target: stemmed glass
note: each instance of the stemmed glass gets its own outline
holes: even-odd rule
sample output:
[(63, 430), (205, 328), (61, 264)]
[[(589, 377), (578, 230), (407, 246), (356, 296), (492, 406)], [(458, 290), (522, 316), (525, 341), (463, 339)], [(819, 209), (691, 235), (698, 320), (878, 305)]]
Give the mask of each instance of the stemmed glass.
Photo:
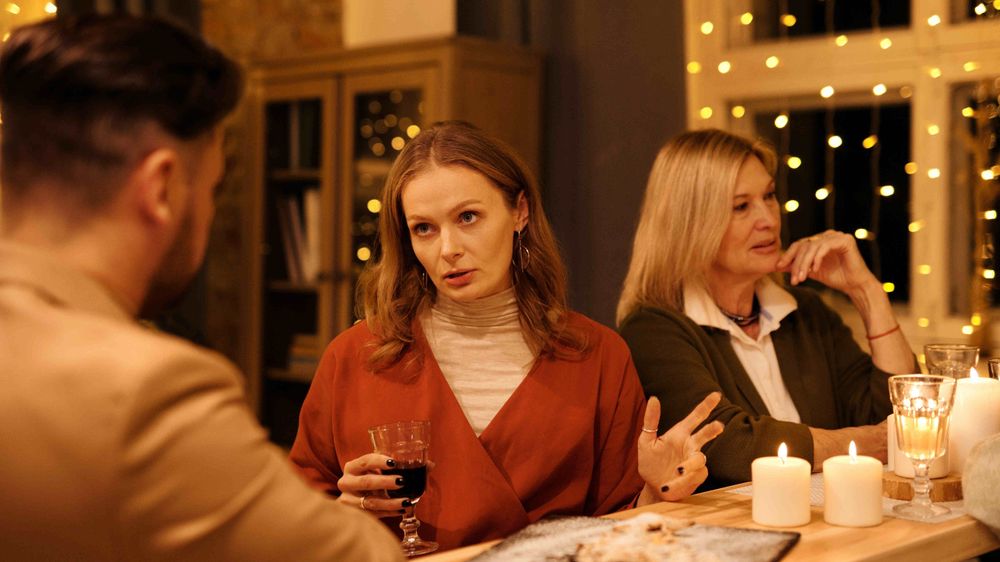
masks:
[(404, 531), (401, 546), (405, 555), (410, 557), (429, 553), (438, 549), (438, 543), (421, 539), (418, 533), (420, 523), (414, 514), (414, 508), (425, 491), (427, 475), (427, 455), (430, 442), (430, 421), (405, 421), (376, 426), (369, 429), (374, 452), (388, 456), (395, 460), (396, 467), (392, 469), (382, 469), (382, 474), (401, 476), (404, 484), (398, 489), (385, 491), (391, 499), (406, 498), (410, 500), (410, 505), (406, 509), (399, 527)]
[(911, 503), (896, 505), (893, 510), (900, 518), (924, 520), (950, 512), (947, 507), (932, 504), (929, 494), (932, 486), (929, 476), (929, 467), (933, 460), (942, 456), (946, 452), (948, 441), (948, 425), (956, 384), (955, 378), (935, 375), (897, 375), (889, 378), (889, 389), (894, 411), (898, 447), (913, 464), (915, 476), (912, 482), (913, 496)]
[(970, 370), (978, 363), (979, 351), (979, 346), (960, 344), (926, 344), (924, 348), (925, 360), (929, 374), (946, 376), (954, 378), (964, 378), (969, 376)]

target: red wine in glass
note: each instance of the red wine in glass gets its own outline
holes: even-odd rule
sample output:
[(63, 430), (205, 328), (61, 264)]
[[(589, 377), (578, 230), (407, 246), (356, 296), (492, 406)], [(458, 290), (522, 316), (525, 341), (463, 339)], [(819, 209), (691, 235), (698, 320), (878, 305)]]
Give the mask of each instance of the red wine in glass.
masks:
[(393, 499), (402, 498), (415, 499), (419, 498), (423, 495), (426, 485), (427, 470), (425, 463), (400, 463), (397, 468), (381, 470), (384, 475), (394, 475), (403, 477), (403, 487), (394, 490), (392, 489), (387, 490), (388, 497)]

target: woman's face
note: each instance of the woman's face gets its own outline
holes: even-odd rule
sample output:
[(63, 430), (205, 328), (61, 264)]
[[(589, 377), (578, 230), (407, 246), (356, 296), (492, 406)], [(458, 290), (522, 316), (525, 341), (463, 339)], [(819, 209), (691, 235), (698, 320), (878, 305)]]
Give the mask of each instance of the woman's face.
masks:
[(732, 205), (732, 215), (710, 272), (715, 281), (722, 282), (754, 281), (775, 270), (777, 261), (780, 256), (780, 223), (779, 208), (773, 179), (757, 157), (749, 156), (742, 165), (738, 173)]
[(520, 194), (516, 210), (509, 207), (501, 191), (482, 174), (462, 166), (439, 166), (435, 165), (410, 180), (402, 190), (401, 201), (412, 246), (416, 256), (439, 293), (457, 301), (469, 301), (495, 294), (512, 286), (510, 273), (513, 235), (524, 227), (528, 215), (526, 199)]

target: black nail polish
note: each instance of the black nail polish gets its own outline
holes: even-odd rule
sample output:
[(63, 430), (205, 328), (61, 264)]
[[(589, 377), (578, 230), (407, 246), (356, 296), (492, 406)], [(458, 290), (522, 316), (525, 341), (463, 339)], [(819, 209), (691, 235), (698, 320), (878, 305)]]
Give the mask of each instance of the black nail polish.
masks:
[(396, 464), (394, 460), (392, 459), (388, 459), (385, 461), (387, 466), (391, 468), (396, 466)]
[(397, 477), (395, 480), (396, 485), (399, 486), (403, 486), (404, 481), (403, 477)]
[(404, 508), (406, 507), (410, 507), (413, 505), (410, 499), (404, 499), (401, 503), (401, 504)]
[(667, 485), (663, 485), (661, 488), (661, 492), (665, 492), (664, 493), (669, 491), (669, 486)]
[(678, 474), (683, 475), (684, 473), (684, 467), (682, 466), (678, 466), (677, 470)]

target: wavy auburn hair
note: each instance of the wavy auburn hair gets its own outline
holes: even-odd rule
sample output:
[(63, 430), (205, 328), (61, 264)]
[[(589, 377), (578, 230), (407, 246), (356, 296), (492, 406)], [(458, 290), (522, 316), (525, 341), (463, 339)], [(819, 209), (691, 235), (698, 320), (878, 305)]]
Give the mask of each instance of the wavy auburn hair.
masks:
[[(402, 204), (402, 191), (410, 181), (433, 166), (462, 166), (481, 174), (500, 190), (508, 207), (513, 210), (521, 193), (525, 197), (529, 210), (527, 223), (521, 232), (523, 246), (531, 253), (523, 271), (512, 266), (512, 273), (521, 326), (529, 346), (537, 353), (570, 358), (580, 356), (587, 347), (586, 339), (567, 325), (566, 271), (553, 234), (542, 208), (538, 185), (530, 170), (509, 146), (470, 124), (458, 121), (438, 122), (423, 131), (403, 149), (390, 170), (384, 188), (378, 227), (379, 258), (364, 270), (358, 289), (358, 314), (365, 317), (377, 343), (368, 364), (376, 372), (397, 363), (414, 342), (413, 323), (422, 308), (432, 303), (437, 291), (432, 283), (421, 283), (423, 269), (413, 250)], [(511, 245), (516, 240), (512, 232)]]
[(619, 325), (633, 312), (644, 305), (683, 312), (683, 287), (688, 283), (705, 284), (708, 270), (715, 259), (730, 221), (737, 177), (741, 167), (748, 157), (757, 157), (773, 177), (777, 158), (769, 145), (717, 129), (706, 129), (684, 133), (667, 142), (658, 153), (649, 176), (636, 234), (630, 263), (617, 309), (616, 320)]

